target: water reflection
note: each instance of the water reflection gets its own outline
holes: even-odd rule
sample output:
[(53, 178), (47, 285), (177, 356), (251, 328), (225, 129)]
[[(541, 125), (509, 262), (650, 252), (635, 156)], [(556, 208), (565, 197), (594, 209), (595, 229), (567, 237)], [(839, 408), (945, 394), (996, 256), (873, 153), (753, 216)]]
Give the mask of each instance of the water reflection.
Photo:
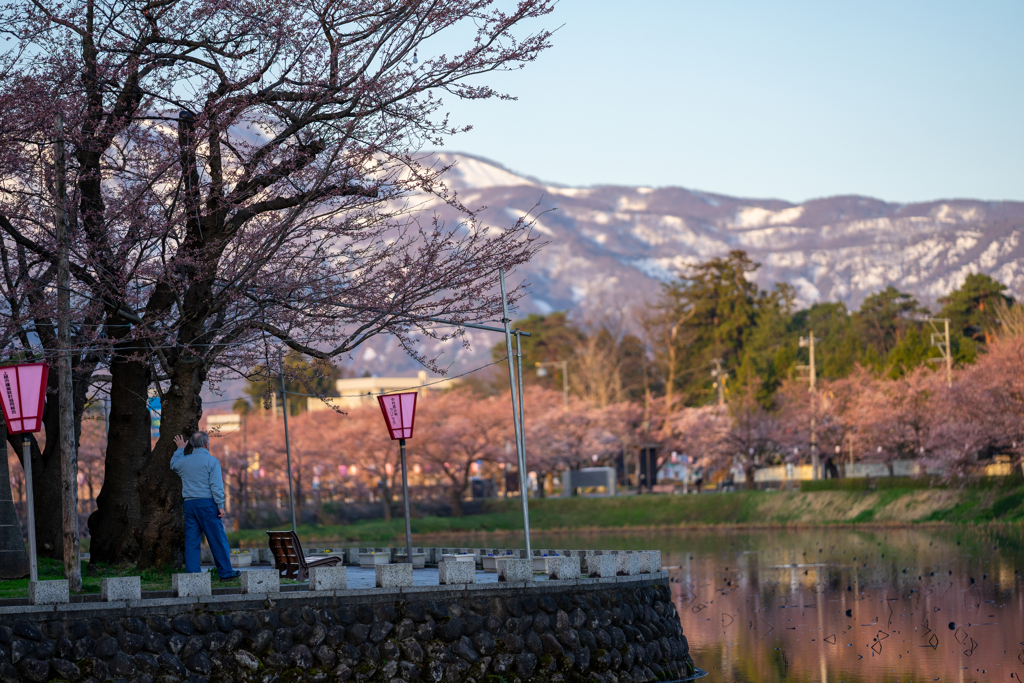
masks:
[[(660, 547), (695, 663), (712, 674), (705, 680), (752, 682), (966, 681), (1024, 681), (1024, 525), (975, 528), (831, 529), (729, 532), (720, 530), (661, 533), (537, 534), (534, 547), (636, 549)], [(497, 543), (492, 536), (462, 542), (486, 546)]]

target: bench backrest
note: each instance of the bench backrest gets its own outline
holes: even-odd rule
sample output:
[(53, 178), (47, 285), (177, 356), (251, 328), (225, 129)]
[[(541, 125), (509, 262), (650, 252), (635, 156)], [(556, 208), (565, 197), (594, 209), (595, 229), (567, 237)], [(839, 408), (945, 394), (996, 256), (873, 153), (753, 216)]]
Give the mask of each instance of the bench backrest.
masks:
[(307, 567), (299, 539), (293, 531), (267, 531), (270, 548), (274, 556), (276, 565), (279, 570), (284, 570), (290, 568)]

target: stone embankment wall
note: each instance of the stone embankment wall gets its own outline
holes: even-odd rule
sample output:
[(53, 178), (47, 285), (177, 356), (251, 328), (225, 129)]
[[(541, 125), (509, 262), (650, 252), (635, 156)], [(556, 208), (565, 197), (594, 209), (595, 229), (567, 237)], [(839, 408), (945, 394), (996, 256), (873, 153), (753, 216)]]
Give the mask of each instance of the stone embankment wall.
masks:
[(648, 575), (504, 585), (432, 586), (334, 591), (303, 591), (134, 601), (120, 604), (76, 603), (54, 607), (5, 608), (0, 623), (0, 682), (65, 680), (73, 683), (111, 680), (145, 683), (287, 683), (304, 680), (345, 683), (577, 683), (645, 683), (683, 679), (695, 672), (664, 571)]

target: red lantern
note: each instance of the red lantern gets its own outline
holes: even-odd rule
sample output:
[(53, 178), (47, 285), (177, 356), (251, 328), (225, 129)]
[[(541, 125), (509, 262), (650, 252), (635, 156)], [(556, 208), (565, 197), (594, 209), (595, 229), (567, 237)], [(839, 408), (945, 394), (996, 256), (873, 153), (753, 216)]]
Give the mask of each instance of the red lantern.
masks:
[(405, 521), (407, 562), (413, 563), (413, 555), (411, 541), (411, 529), (407, 463), (406, 452), (406, 439), (412, 438), (417, 396), (417, 392), (408, 392), (404, 393), (377, 396), (392, 440), (399, 440), (400, 450)]
[(42, 418), (48, 374), (48, 366), (44, 363), (35, 363), (0, 367), (0, 399), (7, 428), (9, 433), (24, 433), (40, 431), (42, 425)]
[(409, 392), (396, 394), (378, 396), (378, 400), (392, 440), (404, 440), (412, 437), (417, 396), (417, 392)]

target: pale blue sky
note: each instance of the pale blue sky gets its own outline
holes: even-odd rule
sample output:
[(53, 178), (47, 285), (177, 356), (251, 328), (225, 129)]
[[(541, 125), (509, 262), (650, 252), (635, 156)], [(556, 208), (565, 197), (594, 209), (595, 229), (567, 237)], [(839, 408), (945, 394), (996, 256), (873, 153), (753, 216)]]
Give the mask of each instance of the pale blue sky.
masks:
[(520, 101), (464, 104), (446, 100), (455, 121), (474, 124), (475, 131), (452, 139), (445, 149), (487, 156), (519, 172), (570, 185), (615, 184), (685, 187), (745, 197), (774, 197), (794, 201), (839, 194), (863, 194), (899, 202), (961, 197), (1024, 200), (1024, 2), (946, 1), (763, 2), (668, 0), (562, 0), (547, 25), (563, 24), (550, 51), (523, 72), (499, 75), (491, 80)]

